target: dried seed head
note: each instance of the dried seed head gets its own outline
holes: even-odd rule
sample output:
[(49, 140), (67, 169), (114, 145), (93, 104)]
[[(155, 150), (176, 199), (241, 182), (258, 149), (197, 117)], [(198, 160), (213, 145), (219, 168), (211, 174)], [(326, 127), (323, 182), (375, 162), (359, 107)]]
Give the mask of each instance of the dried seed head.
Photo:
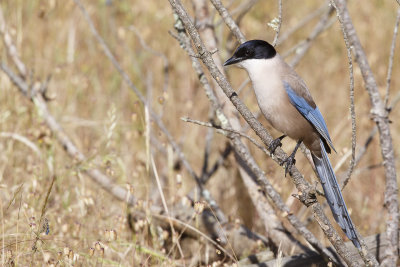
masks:
[(94, 255), (95, 251), (96, 250), (92, 247), (90, 247), (89, 252), (89, 256), (92, 257)]
[(74, 253), (72, 249), (70, 249), (68, 254), (68, 258), (71, 260), (75, 259), (74, 258)]
[(104, 251), (105, 253), (104, 247), (101, 247), (100, 252), (100, 256), (103, 257), (104, 257)]
[(95, 244), (95, 249), (98, 251), (100, 251), (101, 247), (100, 243), (98, 240)]
[(32, 230), (36, 227), (36, 223), (31, 222), (30, 224), (29, 222), (29, 225)]
[(9, 259), (13, 257), (13, 253), (12, 250), (7, 250), (6, 255), (7, 258)]
[(70, 249), (68, 247), (64, 247), (63, 251), (65, 256), (68, 256)]
[(105, 238), (106, 240), (110, 240), (110, 232), (107, 228), (104, 232)]
[(219, 256), (221, 253), (222, 252), (218, 249), (216, 249), (216, 252)]
[(43, 258), (44, 262), (47, 262), (45, 263), (49, 262), (51, 255), (51, 254), (46, 252), (44, 253), (43, 254)]
[(201, 201), (197, 201), (196, 203), (195, 201), (194, 208), (194, 209), (197, 214), (201, 214), (204, 210), (205, 206), (205, 203)]
[(113, 241), (117, 240), (117, 233), (115, 229), (111, 229), (113, 230), (110, 230), (110, 240)]
[(63, 254), (60, 250), (57, 254), (58, 261), (59, 260), (61, 260), (63, 255)]

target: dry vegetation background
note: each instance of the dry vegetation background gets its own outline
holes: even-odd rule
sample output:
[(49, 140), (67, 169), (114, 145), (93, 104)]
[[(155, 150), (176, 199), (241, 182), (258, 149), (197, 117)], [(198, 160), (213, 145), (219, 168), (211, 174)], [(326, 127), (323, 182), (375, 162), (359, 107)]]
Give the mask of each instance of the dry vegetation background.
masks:
[[(50, 110), (77, 146), (88, 158), (87, 162), (76, 162), (68, 157), (44, 123), (35, 106), (20, 93), (4, 73), (0, 73), (0, 241), (2, 266), (13, 262), (18, 266), (51, 264), (86, 266), (181, 265), (179, 253), (163, 248), (162, 232), (158, 233), (150, 213), (133, 230), (127, 225), (128, 206), (103, 190), (81, 172), (96, 165), (121, 186), (128, 189), (142, 202), (161, 204), (154, 173), (147, 152), (146, 117), (143, 107), (104, 54), (74, 1), (4, 0), (0, 2), (11, 35), (22, 59), (33, 74), (32, 83), (51, 75), (48, 94), (52, 99), (48, 104)], [(174, 20), (169, 2), (156, 0), (140, 1), (117, 0), (111, 1), (87, 1), (82, 1), (100, 34), (137, 87), (149, 100), (154, 111), (159, 114), (196, 172), (201, 174), (208, 130), (200, 126), (184, 122), (179, 118), (188, 117), (204, 121), (209, 121), (209, 102), (191, 66), (191, 60), (167, 31), (173, 30)], [(332, 165), (337, 166), (351, 147), (351, 123), (349, 115), (349, 83), (346, 51), (339, 25), (337, 21), (316, 39), (296, 69), (308, 85), (326, 121), (338, 153), (331, 156)], [(364, 237), (385, 231), (385, 215), (383, 205), (385, 183), (379, 142), (376, 135), (343, 193), (354, 223)], [(383, 96), (385, 91), (388, 61), (397, 7), (396, 1), (349, 1), (349, 7), (354, 23)], [(265, 231), (236, 169), (234, 157), (231, 153), (206, 186), (231, 222), (242, 223), (255, 232), (265, 235)], [(178, 164), (164, 133), (150, 121), (152, 139), (150, 148), (168, 205), (172, 205), (194, 189), (195, 184), (184, 168)], [(248, 39), (274, 40), (274, 31), (266, 24), (277, 16), (277, 0), (258, 1), (241, 22), (241, 29)], [(304, 220), (312, 214), (290, 195), (296, 192), (291, 180), (284, 177), (284, 170), (255, 147), (249, 144), (253, 155), (294, 213)], [(357, 145), (362, 146), (375, 124), (370, 118), (370, 102), (358, 68), (355, 66), (355, 97), (357, 121)], [(300, 20), (321, 6), (322, 1), (285, 0), (283, 4), (283, 20), (281, 35), (298, 24)], [(49, 221), (50, 235), (40, 234), (36, 252), (32, 250), (41, 217), (43, 204), (52, 180), (49, 176), (48, 163), (54, 167), (55, 179), (44, 216)], [(217, 55), (226, 60), (235, 46), (228, 42), (228, 31), (216, 12), (214, 18), (219, 41)], [(277, 49), (283, 54), (308, 35), (318, 21), (316, 17), (281, 44)], [(226, 146), (227, 138), (216, 133), (212, 137), (209, 163), (210, 167)], [(399, 44), (397, 45), (389, 100), (394, 100), (400, 84)], [(396, 107), (391, 114), (394, 148), (400, 146), (400, 108)], [(308, 180), (315, 180), (315, 175), (302, 153), (298, 153), (296, 165)], [(248, 85), (238, 94), (255, 113), (259, 110), (251, 89)], [(233, 86), (237, 89), (247, 76), (244, 71), (232, 68), (227, 71)], [(40, 151), (39, 155), (24, 143), (10, 137), (10, 132), (27, 138)], [(348, 157), (336, 171), (340, 180), (348, 167)], [(328, 245), (317, 225), (311, 222), (310, 229)], [(243, 1), (223, 1), (232, 12)], [(1, 60), (9, 62), (5, 46), (0, 43)], [(295, 143), (285, 139), (283, 149), (290, 152)], [(262, 121), (275, 137), (279, 134)], [(164, 70), (166, 65), (168, 72), (167, 81)], [(186, 7), (191, 7), (190, 1), (185, 1)], [(261, 247), (248, 252), (257, 252)]]

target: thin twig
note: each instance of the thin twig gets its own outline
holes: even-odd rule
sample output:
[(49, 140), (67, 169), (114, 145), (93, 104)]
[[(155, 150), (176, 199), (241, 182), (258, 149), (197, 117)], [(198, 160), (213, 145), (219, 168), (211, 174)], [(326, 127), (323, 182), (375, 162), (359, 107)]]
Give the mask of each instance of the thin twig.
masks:
[[(151, 164), (156, 181), (158, 190), (162, 201), (162, 204), (168, 218), (168, 221), (171, 229), (172, 235), (173, 245), (177, 245), (180, 255), (183, 260), (184, 256), (184, 255), (175, 231), (172, 221), (170, 218), (170, 214), (169, 211), (165, 198), (162, 188), (160, 180), (158, 174), (155, 164), (154, 159), (152, 154), (150, 157)], [(167, 256), (168, 257), (172, 250), (174, 246), (173, 246)]]
[(354, 50), (355, 55), (355, 59), (359, 66), (369, 95), (372, 107), (371, 112), (373, 118), (378, 127), (380, 141), (381, 151), (383, 159), (386, 179), (385, 198), (385, 207), (388, 212), (388, 217), (386, 221), (386, 233), (389, 239), (389, 245), (386, 251), (386, 256), (382, 263), (383, 265), (394, 266), (398, 258), (399, 238), (398, 228), (399, 224), (398, 187), (393, 144), (388, 117), (388, 112), (381, 98), (376, 81), (374, 77), (366, 56), (356, 32), (347, 8), (347, 2), (344, 0), (334, 0), (337, 7), (337, 12), (341, 19), (341, 23), (346, 33), (350, 43)]
[(240, 43), (245, 43), (246, 39), (233, 19), (226, 8), (223, 5), (220, 0), (211, 0), (211, 2), (219, 13), (220, 15), (223, 19), (225, 23), (229, 28), (232, 33), (235, 37)]
[[(243, 18), (245, 14), (247, 14), (250, 10), (259, 0), (249, 0), (246, 2), (241, 3), (238, 7), (237, 7), (229, 12), (229, 14), (232, 16), (236, 16), (234, 15), (238, 14), (236, 21), (237, 24), (239, 24), (239, 21)], [(215, 26), (219, 26), (222, 22), (223, 24), (223, 20), (221, 17), (215, 24)]]
[(332, 13), (332, 8), (330, 8), (321, 18), (318, 23), (314, 28), (313, 30), (304, 42), (300, 47), (296, 49), (296, 53), (295, 57), (291, 60), (289, 64), (293, 67), (297, 65), (304, 56), (311, 46), (316, 38), (324, 31), (330, 27), (333, 23), (335, 20), (333, 19), (329, 20), (330, 17)]
[(175, 223), (183, 225), (185, 228), (189, 229), (194, 232), (201, 236), (206, 240), (214, 245), (219, 249), (226, 255), (234, 261), (234, 262), (237, 261), (234, 256), (233, 256), (219, 244), (196, 228), (184, 222), (173, 217), (168, 216), (159, 214), (151, 214), (153, 217), (170, 220), (174, 222)]
[(203, 177), (202, 181), (205, 185), (208, 182), (209, 178), (213, 176), (217, 171), (219, 168), (219, 167), (223, 165), (227, 158), (231, 153), (232, 151), (232, 147), (230, 143), (228, 142), (227, 141), (225, 149), (221, 152), (219, 157), (215, 162), (211, 168), (207, 172)]
[[(211, 128), (209, 129), (208, 130), (205, 139), (205, 146), (204, 150), (203, 163), (200, 179), (204, 185), (204, 183), (205, 179), (209, 179), (211, 177), (209, 176), (208, 175), (208, 168), (210, 153), (211, 155), (212, 142), (214, 139), (214, 132)], [(213, 120), (212, 119), (214, 115), (214, 112), (212, 108), (209, 108), (209, 115), (208, 113), (209, 120)]]
[[(233, 9), (231, 13), (230, 11), (231, 16), (233, 16), (236, 14), (234, 13), (239, 13), (235, 21), (236, 21), (237, 26), (238, 24), (239, 26), (241, 22), (245, 16), (251, 9), (259, 0), (249, 0), (248, 2), (243, 4), (243, 5), (238, 6), (238, 8), (234, 10)], [(234, 12), (237, 11), (239, 12)]]
[(327, 3), (323, 3), (320, 7), (311, 13), (301, 19), (295, 26), (288, 30), (284, 32), (281, 35), (277, 43), (277, 47), (278, 46), (288, 39), (290, 36), (298, 30), (302, 28), (309, 22), (318, 16), (322, 14), (326, 10), (329, 8), (326, 4)]
[(272, 43), (273, 46), (275, 47), (277, 44), (282, 23), (282, 0), (278, 0), (278, 20), (277, 27), (274, 39)]
[[(350, 94), (349, 93), (350, 99), (350, 104), (351, 126), (351, 134), (352, 132), (351, 139), (351, 159), (349, 167), (346, 176), (344, 180), (345, 182), (342, 188), (343, 189), (350, 180), (351, 175), (354, 169), (356, 161), (355, 162), (356, 144), (356, 117), (355, 112), (354, 89), (354, 80), (353, 63), (351, 49), (350, 44), (345, 31), (342, 23), (340, 23), (347, 52), (348, 63), (349, 67), (349, 72), (350, 86), (349, 90)], [(341, 20), (341, 18), (338, 14), (338, 19)], [(337, 7), (332, 3), (335, 8)]]
[(389, 61), (388, 71), (386, 81), (386, 92), (384, 102), (385, 107), (387, 107), (389, 98), (389, 92), (391, 80), (393, 64), (394, 55), (396, 44), (396, 42), (400, 18), (400, 9), (399, 7), (397, 14), (392, 40), (390, 52)]
[(221, 126), (214, 125), (211, 123), (207, 122), (203, 122), (201, 121), (188, 118), (181, 118), (181, 120), (202, 126), (213, 128), (217, 131), (216, 132), (221, 134), (227, 137), (230, 135), (226, 132), (229, 132), (235, 134), (236, 134), (247, 139), (252, 143), (259, 149), (265, 153), (267, 155), (272, 156), (270, 152), (264, 146), (260, 144), (253, 138), (239, 131), (234, 130), (234, 129)]
[(164, 75), (163, 90), (162, 88), (163, 93), (166, 93), (168, 88), (169, 82), (169, 61), (166, 55), (150, 47), (146, 42), (141, 35), (139, 31), (134, 25), (131, 25), (127, 28), (134, 33), (139, 40), (140, 43), (143, 48), (148, 51), (152, 54), (158, 57), (161, 57), (163, 61), (163, 71)]

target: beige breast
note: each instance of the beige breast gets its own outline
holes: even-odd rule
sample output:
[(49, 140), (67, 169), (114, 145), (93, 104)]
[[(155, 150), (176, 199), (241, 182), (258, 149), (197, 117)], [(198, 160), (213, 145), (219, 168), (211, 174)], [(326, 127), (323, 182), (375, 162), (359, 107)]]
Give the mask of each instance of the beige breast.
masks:
[(274, 128), (295, 140), (303, 140), (304, 144), (312, 151), (319, 153), (320, 149), (319, 142), (315, 143), (314, 141), (319, 139), (318, 134), (311, 124), (307, 121), (291, 103), (284, 87), (283, 80), (287, 82), (297, 93), (296, 89), (303, 90), (298, 94), (301, 95), (313, 105), (315, 105), (307, 88), (301, 78), (278, 56), (272, 59), (264, 60), (257, 59), (253, 60), (246, 60), (242, 65), (247, 71), (252, 82), (254, 91), (260, 108), (264, 116)]

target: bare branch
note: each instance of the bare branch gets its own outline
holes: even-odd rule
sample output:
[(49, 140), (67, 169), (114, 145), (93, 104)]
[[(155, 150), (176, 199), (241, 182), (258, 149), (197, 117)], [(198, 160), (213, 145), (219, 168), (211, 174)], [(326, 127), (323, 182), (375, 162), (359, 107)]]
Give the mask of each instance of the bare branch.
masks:
[(277, 28), (274, 39), (272, 43), (273, 46), (275, 47), (277, 44), (281, 27), (282, 23), (282, 0), (278, 0), (278, 23)]
[[(355, 113), (354, 92), (354, 80), (353, 63), (350, 44), (345, 31), (341, 22), (341, 27), (346, 48), (349, 68), (350, 90), (350, 109), (352, 137), (351, 140), (351, 158), (350, 165), (347, 172), (342, 189), (343, 190), (346, 185), (349, 181), (352, 173), (354, 169), (356, 161), (355, 162), (356, 144), (356, 117)], [(332, 3), (336, 10), (338, 8)], [(341, 20), (340, 15), (338, 20)]]
[(260, 144), (253, 138), (239, 131), (237, 131), (231, 128), (223, 127), (215, 125), (211, 123), (195, 120), (188, 118), (181, 118), (181, 120), (199, 125), (215, 129), (217, 133), (219, 133), (229, 138), (232, 138), (230, 134), (229, 133), (237, 134), (238, 135), (245, 138), (255, 145), (256, 147), (262, 151), (267, 155), (272, 156), (270, 152), (264, 146)]
[[(244, 175), (244, 182), (248, 187), (250, 195), (254, 197), (253, 203), (255, 203), (257, 210), (263, 210), (260, 213), (264, 220), (269, 219), (265, 225), (271, 239), (276, 240), (281, 240), (283, 245), (287, 243), (288, 236), (285, 233), (280, 225), (271, 225), (272, 221), (270, 215), (272, 208), (267, 209), (268, 203), (260, 193), (259, 187), (254, 183), (253, 178), (259, 184), (275, 205), (284, 215), (295, 229), (323, 256), (339, 263), (340, 259), (329, 251), (324, 249), (318, 240), (301, 222), (295, 215), (291, 213), (289, 209), (281, 198), (279, 194), (268, 181), (264, 173), (257, 164), (253, 157), (249, 153), (247, 148), (241, 141), (241, 140), (233, 135), (231, 140), (236, 153), (240, 159), (238, 162), (249, 174), (252, 179), (247, 179), (248, 176)], [(205, 75), (202, 70), (201, 64), (197, 58), (191, 58), (195, 70), (205, 90), (205, 92), (210, 101), (218, 119), (224, 127), (231, 128), (230, 121), (224, 114), (216, 96)], [(179, 36), (176, 37), (180, 42), (180, 44), (186, 51), (189, 55), (194, 53), (189, 39), (181, 28), (178, 28)], [(182, 26), (182, 22), (180, 21), (174, 24)], [(292, 240), (289, 244), (293, 244)]]
[(389, 98), (389, 92), (391, 80), (393, 64), (394, 55), (396, 43), (396, 39), (398, 31), (399, 24), (400, 18), (400, 9), (399, 7), (397, 14), (393, 35), (390, 52), (389, 61), (388, 71), (386, 81), (386, 92), (384, 102), (385, 107), (387, 107)]
[(329, 7), (327, 7), (326, 3), (323, 3), (320, 7), (303, 18), (292, 28), (283, 33), (279, 39), (277, 43), (278, 46), (288, 39), (293, 33), (302, 28), (309, 22), (318, 16), (320, 16), (325, 11), (329, 9)]
[(318, 23), (310, 34), (305, 41), (303, 41), (301, 45), (299, 45), (298, 49), (296, 46), (296, 56), (291, 60), (290, 65), (292, 66), (296, 66), (304, 56), (311, 46), (313, 42), (320, 34), (331, 26), (335, 20), (333, 19), (329, 20), (330, 17), (332, 13), (332, 8), (326, 11), (326, 12), (321, 18)]
[(344, 0), (333, 0), (338, 8), (338, 13), (343, 20), (342, 24), (355, 53), (355, 59), (359, 66), (369, 94), (372, 106), (371, 113), (378, 127), (382, 155), (384, 164), (386, 179), (385, 202), (385, 206), (388, 211), (388, 215), (386, 233), (389, 239), (390, 244), (386, 251), (387, 255), (382, 264), (389, 266), (394, 266), (398, 258), (399, 236), (398, 230), (399, 222), (398, 189), (393, 144), (389, 126), (388, 113), (380, 96), (377, 84), (370, 67), (365, 53), (362, 47), (357, 35), (347, 8), (347, 2)]
[(240, 30), (236, 23), (231, 16), (227, 10), (223, 5), (220, 0), (211, 0), (211, 2), (217, 10), (224, 21), (237, 40), (241, 43), (245, 43), (246, 39), (243, 34)]
[[(210, 73), (230, 100), (246, 121), (250, 124), (253, 129), (262, 140), (265, 145), (269, 145), (273, 140), (261, 124), (261, 123), (257, 121), (251, 113), (238, 97), (224, 76), (219, 70), (212, 59), (210, 54), (204, 45), (197, 31), (179, 0), (170, 0), (170, 4), (175, 12), (179, 17), (191, 37), (194, 44), (198, 52), (202, 57), (202, 61), (207, 67)], [(338, 252), (350, 266), (356, 265), (349, 255), (347, 250), (344, 245), (343, 241), (334, 229), (329, 221), (324, 214), (321, 206), (318, 202), (314, 201), (309, 202), (314, 191), (313, 189), (295, 167), (292, 168), (291, 176), (297, 188), (301, 193), (300, 199), (307, 205), (311, 206), (317, 220), (325, 234), (336, 248)], [(276, 153), (279, 159), (282, 160), (284, 154), (282, 150), (278, 148)], [(258, 182), (264, 187), (268, 185), (268, 181), (262, 179), (258, 179)]]

